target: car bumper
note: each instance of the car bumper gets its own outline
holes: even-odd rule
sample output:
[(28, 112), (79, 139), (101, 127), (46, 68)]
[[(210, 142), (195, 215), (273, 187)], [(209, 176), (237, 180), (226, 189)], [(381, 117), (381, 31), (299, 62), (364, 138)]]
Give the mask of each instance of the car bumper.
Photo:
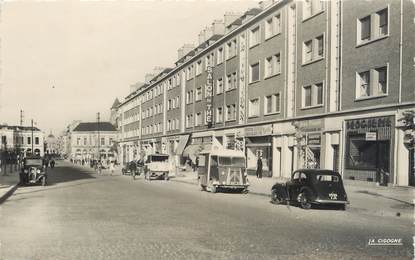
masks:
[(220, 188), (231, 189), (237, 189), (246, 188), (250, 185), (213, 185)]
[(321, 204), (349, 204), (349, 201), (332, 200), (330, 200), (318, 199), (314, 201), (316, 202), (314, 203)]

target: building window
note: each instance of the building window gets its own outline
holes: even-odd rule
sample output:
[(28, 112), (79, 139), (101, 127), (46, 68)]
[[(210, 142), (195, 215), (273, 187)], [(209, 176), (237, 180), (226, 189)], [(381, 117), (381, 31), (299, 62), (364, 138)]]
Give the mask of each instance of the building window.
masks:
[(357, 75), (356, 94), (357, 92), (356, 98), (361, 98), (381, 96), (387, 95), (387, 66), (371, 70), (358, 73)]
[(278, 94), (274, 94), (265, 97), (265, 114), (269, 114), (276, 113), (280, 111), (280, 95)]
[(39, 137), (35, 137), (35, 144), (38, 145), (39, 145)]
[(223, 93), (223, 78), (219, 78), (218, 80), (217, 78), (216, 85), (216, 94), (220, 94)]
[(226, 77), (226, 81), (225, 90), (227, 91), (232, 90), (236, 88), (237, 88), (237, 73), (235, 72), (232, 73), (227, 75)]
[(195, 126), (200, 126), (202, 123), (202, 114), (203, 113), (200, 112), (196, 113), (195, 122)]
[(224, 55), (223, 51), (223, 47), (221, 47), (217, 49), (217, 64), (221, 64), (223, 61), (223, 57), (224, 59), (223, 55)]
[(212, 67), (213, 67), (214, 63), (214, 55), (215, 54), (211, 53), (207, 55), (205, 59), (205, 70), (207, 70), (209, 66)]
[(202, 99), (202, 88), (200, 87), (196, 89), (196, 96), (195, 100), (197, 101), (201, 101)]
[(84, 138), (83, 141), (83, 145), (86, 146), (87, 144), (87, 138)]
[(303, 64), (305, 64), (312, 61), (320, 59), (324, 57), (324, 37), (325, 36), (321, 35), (314, 39), (306, 41), (303, 44)]
[(368, 41), (370, 40), (371, 30), (371, 19), (370, 15), (359, 20), (360, 22), (360, 41), (363, 42)]
[(196, 67), (196, 75), (200, 75), (202, 71), (202, 62), (200, 59), (198, 62), (197, 60)]
[(260, 27), (258, 26), (250, 30), (250, 38), (249, 36), (250, 47), (252, 47), (260, 43)]
[(251, 65), (250, 66), (250, 81), (249, 81), (250, 83), (254, 82), (259, 81), (259, 62)]
[(380, 37), (388, 34), (388, 9), (384, 9), (384, 10), (377, 12), (377, 15), (379, 23), (379, 31), (378, 33)]
[(180, 99), (178, 95), (176, 98), (176, 108), (179, 108), (180, 106)]
[(254, 117), (259, 116), (260, 110), (259, 112), (260, 105), (259, 98), (257, 98), (249, 101), (249, 109), (248, 107), (249, 113), (249, 117)]
[(226, 120), (228, 121), (235, 120), (236, 118), (236, 105), (234, 104), (230, 105), (227, 105), (226, 108)]
[(217, 109), (216, 107), (216, 122), (219, 123), (223, 122), (223, 109), (222, 107), (218, 107)]
[(313, 16), (319, 13), (324, 10), (323, 1), (321, 0), (305, 0), (303, 3), (303, 20)]
[(192, 89), (190, 92), (189, 90), (186, 94), (186, 104), (190, 104), (193, 103), (194, 95), (194, 93)]
[(236, 56), (237, 50), (237, 41), (238, 40), (234, 39), (230, 41), (226, 44), (226, 59), (229, 59), (235, 56)]
[(280, 54), (275, 54), (277, 55), (274, 55), (265, 59), (265, 72), (264, 70), (265, 75), (263, 76), (268, 77), (278, 74), (279, 73), (280, 73), (281, 66), (280, 61)]
[(274, 16), (265, 21), (265, 38), (267, 39), (279, 33), (280, 33), (281, 27), (280, 14), (278, 14)]
[(100, 144), (103, 145), (105, 145), (105, 138), (101, 138)]
[(302, 107), (305, 108), (319, 106), (323, 104), (323, 83), (319, 83), (317, 84), (311, 85), (303, 87), (303, 96)]

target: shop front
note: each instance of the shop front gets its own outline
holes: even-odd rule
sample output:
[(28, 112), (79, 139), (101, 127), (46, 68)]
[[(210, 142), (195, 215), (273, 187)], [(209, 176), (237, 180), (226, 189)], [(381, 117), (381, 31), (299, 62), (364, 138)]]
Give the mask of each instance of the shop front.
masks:
[(262, 163), (262, 167), (263, 177), (272, 177), (272, 160), (273, 156), (272, 147), (272, 125), (265, 125), (263, 126), (246, 127), (244, 130), (245, 144), (245, 149), (247, 161), (247, 170), (248, 174), (252, 175), (256, 174), (258, 164), (258, 160), (261, 159)]
[(387, 183), (393, 182), (394, 179), (393, 166), (394, 128), (394, 116), (385, 116), (383, 117), (376, 117), (348, 120), (345, 121), (345, 161), (344, 178), (348, 179), (374, 182)]

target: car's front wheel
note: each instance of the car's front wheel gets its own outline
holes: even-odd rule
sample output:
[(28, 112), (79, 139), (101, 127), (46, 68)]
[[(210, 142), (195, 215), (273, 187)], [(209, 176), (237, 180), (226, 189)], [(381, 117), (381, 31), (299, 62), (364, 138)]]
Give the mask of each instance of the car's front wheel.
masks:
[(301, 208), (306, 209), (310, 209), (312, 205), (311, 205), (308, 194), (306, 191), (302, 191), (298, 196), (297, 200), (300, 204)]
[(275, 189), (273, 191), (272, 189), (271, 195), (271, 199), (272, 203), (277, 204), (278, 204), (282, 203), (282, 199), (281, 197)]
[(46, 177), (43, 177), (41, 180), (41, 184), (42, 186), (46, 186)]

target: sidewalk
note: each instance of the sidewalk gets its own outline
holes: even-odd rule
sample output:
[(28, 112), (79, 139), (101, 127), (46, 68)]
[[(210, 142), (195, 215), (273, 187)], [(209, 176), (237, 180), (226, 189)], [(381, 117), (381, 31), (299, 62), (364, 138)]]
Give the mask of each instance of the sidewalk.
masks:
[(0, 174), (0, 204), (3, 202), (17, 189), (19, 181), (19, 172), (20, 171), (12, 169), (14, 170), (11, 172), (9, 167), (7, 167), (7, 175), (3, 175), (3, 173), (4, 168)]
[[(348, 206), (348, 210), (358, 212), (382, 216), (399, 217), (407, 219), (413, 219), (414, 199), (414, 193), (415, 189), (411, 187), (400, 187), (388, 186), (390, 187), (377, 186), (373, 183), (362, 182), (345, 180), (344, 184), (350, 203)], [(250, 184), (249, 189), (249, 193), (251, 194), (269, 197), (271, 192), (271, 187), (277, 182), (283, 182), (283, 179), (271, 178), (264, 178), (260, 179), (250, 175), (248, 178)], [(173, 181), (186, 183), (196, 185), (198, 186), (197, 173), (190, 171), (182, 171), (178, 173), (176, 178), (170, 179)]]

